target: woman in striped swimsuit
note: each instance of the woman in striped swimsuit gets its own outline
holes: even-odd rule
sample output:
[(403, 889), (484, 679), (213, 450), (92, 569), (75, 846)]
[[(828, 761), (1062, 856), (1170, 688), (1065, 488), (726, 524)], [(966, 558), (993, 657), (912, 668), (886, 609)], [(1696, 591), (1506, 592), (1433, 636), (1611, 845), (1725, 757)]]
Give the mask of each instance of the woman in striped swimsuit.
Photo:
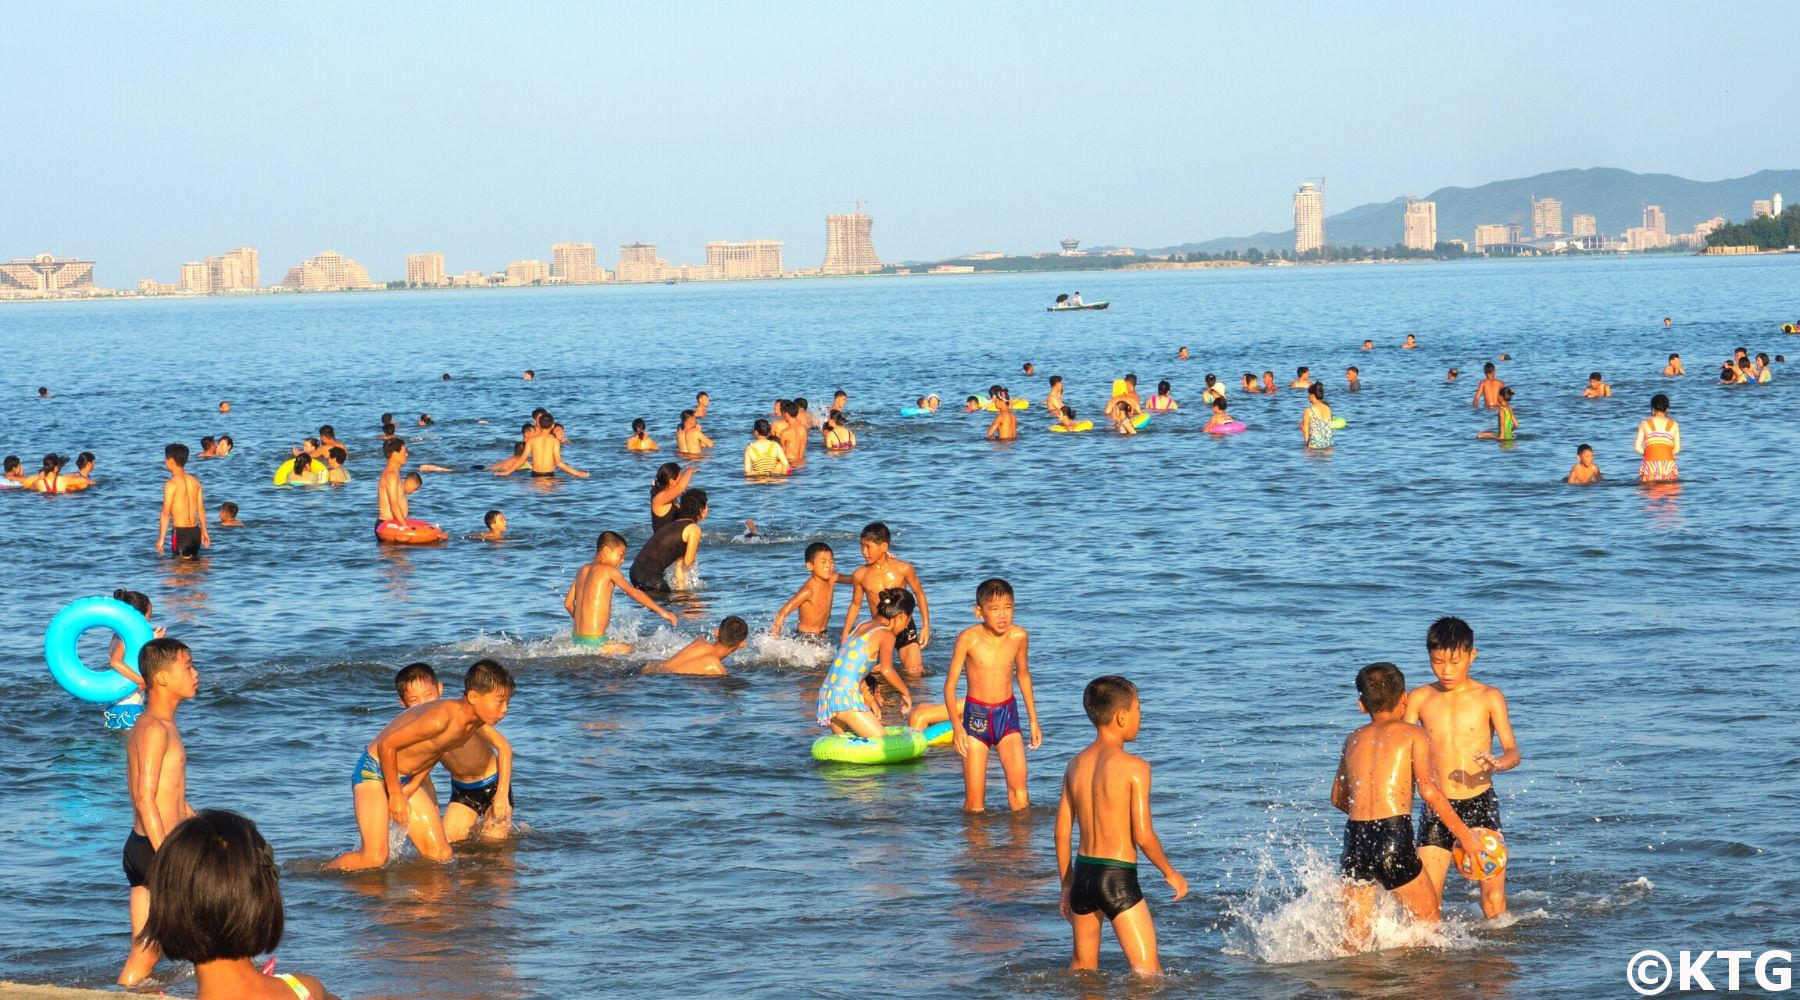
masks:
[(1639, 481), (1647, 483), (1673, 481), (1679, 479), (1675, 456), (1680, 451), (1680, 436), (1678, 424), (1668, 417), (1669, 398), (1664, 394), (1658, 393), (1651, 400), (1652, 415), (1639, 424), (1633, 449), (1644, 457), (1639, 472)]

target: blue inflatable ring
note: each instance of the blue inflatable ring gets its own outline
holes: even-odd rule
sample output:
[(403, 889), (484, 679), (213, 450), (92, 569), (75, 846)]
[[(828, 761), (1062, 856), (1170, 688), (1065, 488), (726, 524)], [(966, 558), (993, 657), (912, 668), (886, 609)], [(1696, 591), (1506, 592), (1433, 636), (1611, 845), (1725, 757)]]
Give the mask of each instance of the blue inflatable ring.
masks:
[(140, 649), (153, 638), (152, 628), (143, 615), (127, 604), (108, 597), (89, 597), (74, 601), (54, 616), (45, 631), (45, 660), (52, 677), (70, 694), (88, 702), (115, 703), (135, 693), (137, 688), (130, 679), (111, 669), (94, 670), (83, 664), (78, 657), (78, 638), (89, 629), (105, 628), (117, 635), (123, 643), (125, 663), (136, 670)]

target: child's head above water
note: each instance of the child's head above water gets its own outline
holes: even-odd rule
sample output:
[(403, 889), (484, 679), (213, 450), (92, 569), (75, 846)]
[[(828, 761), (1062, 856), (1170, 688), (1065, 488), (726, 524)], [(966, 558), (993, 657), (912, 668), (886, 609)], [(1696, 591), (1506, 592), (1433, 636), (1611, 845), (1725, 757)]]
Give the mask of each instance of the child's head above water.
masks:
[(1585, 461), (1591, 459), (1593, 455), (1593, 450), (1590, 444), (1583, 443), (1578, 445), (1575, 450), (1576, 456), (1578, 461)]
[(484, 524), (489, 532), (504, 532), (507, 524), (504, 514), (499, 509), (491, 509), (484, 514)]
[(748, 629), (747, 624), (740, 616), (732, 615), (724, 618), (720, 623), (715, 634), (715, 641), (719, 644), (735, 648), (740, 647), (744, 644), (748, 636)]
[(1428, 652), (1440, 651), (1457, 652), (1474, 649), (1474, 632), (1466, 621), (1454, 616), (1446, 616), (1438, 619), (1428, 628), (1426, 636), (1426, 645)]
[(112, 595), (113, 599), (126, 604), (148, 619), (151, 613), (151, 603), (147, 596), (140, 592), (120, 588), (114, 591)]
[(605, 562), (615, 565), (621, 561), (626, 550), (626, 543), (621, 534), (609, 530), (600, 532), (597, 538), (596, 547), (596, 556)]
[(417, 471), (406, 473), (403, 482), (403, 487), (406, 494), (411, 494), (419, 490), (422, 486), (422, 477)]
[(403, 706), (409, 708), (422, 702), (434, 700), (441, 697), (442, 686), (433, 668), (428, 663), (416, 662), (402, 668), (395, 676), (395, 690)]
[(1091, 723), (1100, 728), (1113, 723), (1120, 713), (1128, 711), (1138, 698), (1137, 688), (1130, 680), (1118, 675), (1105, 675), (1094, 679), (1086, 685), (1083, 695), (1083, 708)]
[(1401, 670), (1391, 662), (1376, 662), (1361, 668), (1356, 675), (1355, 683), (1363, 710), (1371, 715), (1393, 711), (1399, 707), (1406, 692), (1405, 679)]
[(824, 542), (815, 542), (808, 545), (804, 553), (804, 563), (817, 577), (826, 578), (833, 576), (835, 556), (832, 548)]
[(237, 503), (230, 501), (224, 501), (219, 506), (221, 518), (227, 520), (237, 520), (239, 513), (239, 507)]

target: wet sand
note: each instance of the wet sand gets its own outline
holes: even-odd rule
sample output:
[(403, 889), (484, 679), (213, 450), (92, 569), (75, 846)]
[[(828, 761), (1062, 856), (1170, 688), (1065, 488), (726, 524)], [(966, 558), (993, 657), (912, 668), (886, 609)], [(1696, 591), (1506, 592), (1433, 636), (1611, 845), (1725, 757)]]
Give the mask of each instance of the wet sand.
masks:
[(5, 982), (0, 982), (0, 1000), (89, 1000), (95, 998), (121, 996), (119, 992), (67, 988), (44, 985), (30, 985)]

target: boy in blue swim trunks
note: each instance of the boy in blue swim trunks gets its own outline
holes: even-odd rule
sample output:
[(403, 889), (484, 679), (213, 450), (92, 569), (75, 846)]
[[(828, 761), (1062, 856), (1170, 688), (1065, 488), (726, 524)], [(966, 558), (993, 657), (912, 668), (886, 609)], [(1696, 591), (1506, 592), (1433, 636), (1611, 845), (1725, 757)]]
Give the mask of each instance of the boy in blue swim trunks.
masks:
[[(442, 819), (445, 838), (451, 845), (465, 840), (478, 826), (483, 839), (503, 839), (510, 828), (513, 801), (511, 792), (512, 754), (510, 744), (495, 726), (484, 726), (462, 745), (446, 751), (440, 761), (451, 774), (451, 794)], [(396, 690), (404, 709), (442, 698), (443, 688), (430, 664), (413, 662), (398, 672), (395, 679)]]
[[(1018, 705), (1014, 692), (1015, 679), (1024, 699), (1031, 732), (1030, 749), (1038, 749), (1042, 744), (1028, 664), (1028, 633), (1013, 622), (1014, 594), (1009, 582), (991, 577), (977, 588), (975, 611), (980, 623), (964, 630), (957, 638), (945, 684), (944, 703), (954, 730), (953, 745), (963, 760), (966, 812), (985, 811), (986, 772), (990, 750), (998, 751), (1005, 777), (1009, 808), (1016, 811), (1029, 807), (1025, 749), (1020, 731)], [(968, 692), (960, 714), (955, 711), (957, 686), (966, 662), (968, 666)]]
[(577, 645), (595, 648), (599, 652), (611, 655), (629, 653), (632, 648), (628, 643), (607, 640), (613, 592), (616, 587), (672, 625), (678, 624), (676, 617), (631, 583), (619, 568), (626, 553), (626, 543), (622, 536), (612, 531), (604, 531), (598, 535), (594, 560), (579, 569), (565, 596), (564, 605), (572, 620), (572, 641)]
[(389, 822), (402, 823), (421, 856), (441, 863), (451, 857), (428, 771), (448, 753), (468, 742), (481, 728), (495, 726), (504, 718), (515, 683), (509, 671), (492, 660), (480, 660), (465, 673), (465, 694), (459, 699), (429, 701), (407, 709), (379, 733), (360, 755), (351, 777), (355, 815), (361, 839), (359, 849), (338, 856), (324, 867), (339, 870), (358, 870), (383, 866), (389, 859)]

